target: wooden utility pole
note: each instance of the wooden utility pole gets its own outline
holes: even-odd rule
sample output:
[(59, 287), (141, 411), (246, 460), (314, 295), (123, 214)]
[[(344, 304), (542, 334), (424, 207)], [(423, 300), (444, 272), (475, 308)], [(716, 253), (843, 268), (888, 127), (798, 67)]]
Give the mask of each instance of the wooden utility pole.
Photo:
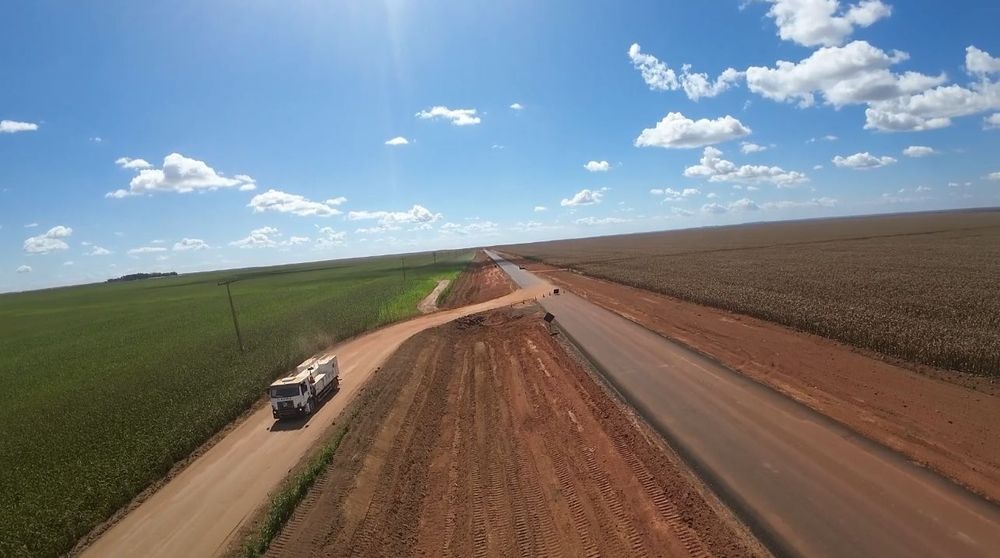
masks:
[(403, 282), (405, 283), (406, 279), (405, 260), (405, 256), (401, 256), (401, 266)]
[(230, 284), (237, 280), (230, 280), (228, 281), (220, 282), (219, 285), (225, 285), (227, 290), (227, 294), (234, 326), (239, 348), (241, 352), (245, 352), (244, 344), (243, 343), (236, 313), (232, 297), (231, 295)]

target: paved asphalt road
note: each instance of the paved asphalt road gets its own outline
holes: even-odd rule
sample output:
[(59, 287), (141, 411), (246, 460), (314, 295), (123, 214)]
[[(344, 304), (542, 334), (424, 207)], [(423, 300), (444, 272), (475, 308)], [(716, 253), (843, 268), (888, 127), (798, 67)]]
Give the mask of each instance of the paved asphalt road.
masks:
[[(714, 362), (572, 294), (566, 293), (539, 299), (545, 309), (555, 315), (560, 326), (584, 350), (621, 394), (684, 455), (690, 464), (751, 527), (776, 554), (794, 556), (947, 557), (1000, 556), (1000, 509), (950, 482), (861, 437), (817, 413)], [(539, 286), (546, 282), (491, 253), (505, 271), (522, 287)]]

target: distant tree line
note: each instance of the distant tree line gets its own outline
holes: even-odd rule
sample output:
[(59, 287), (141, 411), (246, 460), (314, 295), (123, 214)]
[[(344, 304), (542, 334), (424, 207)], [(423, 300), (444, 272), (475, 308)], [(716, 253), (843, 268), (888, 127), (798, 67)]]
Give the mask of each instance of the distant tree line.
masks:
[(106, 282), (110, 283), (114, 282), (118, 282), (138, 280), (163, 277), (177, 276), (178, 272), (171, 272), (159, 273), (155, 272), (153, 273), (139, 273), (124, 275), (120, 277), (108, 279)]

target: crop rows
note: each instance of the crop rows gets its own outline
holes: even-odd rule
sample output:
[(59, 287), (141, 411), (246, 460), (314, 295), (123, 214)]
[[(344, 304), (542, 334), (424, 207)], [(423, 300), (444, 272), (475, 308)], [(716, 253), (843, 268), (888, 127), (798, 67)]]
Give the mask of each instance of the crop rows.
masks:
[[(417, 302), (443, 277), (454, 277), (472, 257), (471, 251), (407, 257), (405, 284), (398, 257), (312, 264), (193, 275), (105, 285), (94, 285), (0, 296), (0, 377), (5, 387), (0, 392), (0, 486), (4, 487), (0, 509), (0, 556), (60, 554), (252, 404), (271, 380), (318, 350), (346, 337), (415, 314)], [(225, 290), (217, 282), (239, 277), (231, 286), (247, 351), (238, 351)]]
[(578, 270), (586, 274), (787, 325), (915, 363), (983, 375), (1000, 376), (1000, 231), (1000, 212), (985, 212), (898, 216), (757, 225), (554, 242), (508, 247), (509, 252)]

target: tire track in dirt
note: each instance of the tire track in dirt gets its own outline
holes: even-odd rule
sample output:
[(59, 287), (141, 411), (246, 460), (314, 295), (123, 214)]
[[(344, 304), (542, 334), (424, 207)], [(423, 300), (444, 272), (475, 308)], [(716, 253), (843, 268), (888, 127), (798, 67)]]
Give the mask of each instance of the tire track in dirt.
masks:
[(535, 306), (473, 316), (421, 334), (403, 346), (373, 378), (370, 397), (326, 473), (267, 554), (274, 556), (641, 556), (746, 556), (760, 553), (702, 500), (691, 497), (699, 493), (642, 434), (631, 419), (578, 362), (549, 335)]

